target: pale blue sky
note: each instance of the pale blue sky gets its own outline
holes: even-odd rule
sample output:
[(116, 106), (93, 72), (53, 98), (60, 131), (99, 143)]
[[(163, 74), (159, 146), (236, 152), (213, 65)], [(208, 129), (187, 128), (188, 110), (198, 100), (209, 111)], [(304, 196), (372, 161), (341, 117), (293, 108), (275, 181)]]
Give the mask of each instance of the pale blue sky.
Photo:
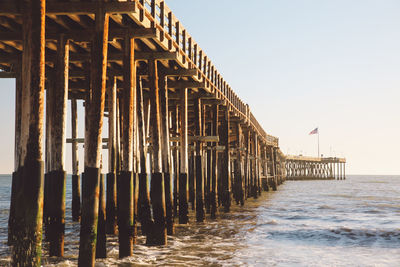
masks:
[[(248, 103), (256, 117), (267, 132), (280, 138), (282, 152), (292, 154), (304, 154), (314, 156), (318, 153), (316, 136), (308, 136), (309, 132), (318, 126), (320, 130), (321, 153), (325, 155), (345, 156), (348, 160), (347, 173), (360, 174), (400, 174), (400, 107), (400, 1), (396, 0), (252, 0), (248, 1), (224, 0), (166, 0), (167, 4), (209, 57), (242, 100)], [(0, 83), (1, 140), (0, 173), (11, 172), (13, 167), (14, 82), (2, 79)], [(68, 154), (66, 165), (69, 171), (71, 163)]]

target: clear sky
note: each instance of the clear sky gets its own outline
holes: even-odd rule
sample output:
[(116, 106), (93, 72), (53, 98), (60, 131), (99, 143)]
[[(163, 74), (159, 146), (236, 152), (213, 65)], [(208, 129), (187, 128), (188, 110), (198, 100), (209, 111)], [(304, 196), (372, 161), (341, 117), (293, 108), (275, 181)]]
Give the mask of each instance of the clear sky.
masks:
[[(284, 153), (317, 156), (317, 136), (307, 135), (314, 127), (319, 127), (321, 153), (327, 156), (345, 156), (348, 162), (346, 170), (348, 174), (400, 174), (400, 1), (396, 0), (279, 0), (255, 0), (247, 1), (225, 0), (166, 0), (167, 4), (217, 67), (220, 72), (243, 101), (247, 102), (258, 120), (267, 132), (280, 138), (280, 147)], [(0, 173), (9, 173), (13, 170), (14, 116), (14, 81), (2, 79), (0, 83), (0, 110), (1, 136)], [(71, 171), (70, 148), (68, 145), (67, 170)], [(83, 171), (83, 155), (81, 149), (80, 167)], [(84, 126), (80, 121), (80, 136)], [(68, 138), (71, 130), (68, 124)]]

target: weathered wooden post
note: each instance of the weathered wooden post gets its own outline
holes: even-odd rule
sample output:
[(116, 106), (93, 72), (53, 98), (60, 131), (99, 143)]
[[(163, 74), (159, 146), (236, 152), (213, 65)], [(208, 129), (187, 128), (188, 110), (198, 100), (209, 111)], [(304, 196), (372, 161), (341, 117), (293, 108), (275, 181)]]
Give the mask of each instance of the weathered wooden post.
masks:
[[(275, 151), (274, 147), (272, 147), (270, 148), (271, 166), (272, 175), (273, 177), (271, 183), (272, 190), (275, 191), (277, 190), (276, 177), (276, 160), (274, 151)], [(297, 175), (298, 177), (298, 174)]]
[(162, 170), (161, 132), (160, 117), (159, 87), (158, 80), (158, 74), (157, 61), (154, 59), (148, 59), (148, 66), (150, 89), (151, 112), (150, 117), (150, 126), (152, 129), (151, 133), (152, 153), (152, 166), (153, 168), (151, 178), (151, 185), (150, 194), (152, 206), (154, 223), (151, 233), (147, 237), (146, 243), (149, 245), (166, 245), (167, 241), (166, 232), (166, 215), (165, 200), (164, 177)]
[(243, 138), (242, 133), (242, 129), (240, 123), (241, 122), (237, 122), (236, 128), (237, 150), (237, 155), (235, 172), (236, 180), (236, 185), (238, 197), (238, 201), (243, 207), (245, 198), (244, 193), (244, 176), (243, 169), (242, 148), (243, 150), (242, 144), (242, 140)]
[[(215, 219), (216, 217), (218, 202), (217, 196), (218, 196), (218, 161), (218, 153), (217, 149), (218, 143), (216, 142), (213, 148), (212, 153), (212, 159), (211, 168), (212, 172), (211, 179), (211, 183), (210, 204), (211, 208), (210, 211), (210, 215), (211, 219)], [(219, 128), (218, 130), (219, 124), (219, 106), (220, 105), (216, 104), (212, 106), (212, 132), (214, 136), (218, 136), (219, 134)]]
[(191, 146), (190, 149), (188, 151), (188, 160), (189, 164), (188, 169), (189, 189), (189, 202), (191, 203), (191, 207), (193, 211), (195, 210), (196, 200), (196, 177), (195, 175), (196, 171), (194, 150), (193, 150)]
[[(199, 139), (195, 145), (196, 147), (195, 165), (196, 179), (195, 178), (196, 184), (196, 218), (197, 222), (203, 222), (205, 218), (204, 203), (204, 180), (203, 159), (203, 147), (202, 140)], [(195, 119), (194, 123), (195, 127), (195, 135), (199, 138), (203, 135), (203, 129), (202, 116), (203, 111), (202, 107), (201, 98), (197, 97), (194, 102), (194, 113)]]
[(179, 185), (179, 224), (188, 224), (188, 107), (187, 98), (188, 88), (182, 88), (180, 92), (180, 100), (181, 98), (180, 107), (180, 162)]
[(52, 125), (51, 121), (52, 117), (51, 115), (53, 107), (51, 99), (52, 99), (52, 95), (54, 90), (51, 89), (54, 84), (52, 79), (48, 78), (50, 80), (45, 83), (46, 91), (46, 106), (45, 121), (46, 125), (45, 134), (45, 169), (44, 180), (43, 215), (43, 222), (44, 236), (45, 240), (49, 240), (49, 213), (50, 193), (50, 186), (51, 178), (50, 180), (52, 166), (51, 165), (51, 129)]
[(22, 83), (21, 106), (21, 134), (17, 154), (16, 152), (17, 170), (16, 172), (17, 182), (15, 198), (10, 200), (16, 202), (10, 205), (14, 206), (15, 218), (13, 230), (15, 234), (15, 238), (12, 243), (13, 247), (12, 252), (12, 266), (41, 266), (42, 227), (43, 205), (43, 190), (44, 164), (42, 160), (42, 146), (43, 124), (45, 69), (45, 15), (46, 9), (44, 0), (23, 1), (24, 7), (22, 17), (22, 26), (23, 28), (22, 39), (23, 50), (22, 55)]
[(253, 167), (254, 165), (253, 172), (253, 190), (252, 194), (254, 198), (257, 198), (258, 196), (258, 181), (259, 177), (258, 168), (258, 136), (256, 132), (254, 132), (253, 135), (253, 144), (254, 148), (253, 152), (254, 154)]
[(138, 217), (141, 224), (142, 233), (148, 236), (150, 233), (153, 222), (152, 223), (150, 204), (150, 198), (148, 184), (148, 176), (146, 164), (147, 155), (146, 134), (145, 124), (146, 122), (145, 117), (145, 113), (143, 99), (143, 93), (142, 82), (140, 79), (139, 84), (137, 91), (137, 99), (138, 107), (137, 111), (138, 115), (139, 154), (140, 158), (139, 160), (140, 164), (139, 177), (139, 188), (138, 211)]
[(80, 221), (81, 213), (81, 194), (79, 169), (78, 150), (78, 144), (76, 140), (78, 136), (77, 123), (77, 100), (72, 98), (71, 103), (71, 121), (72, 153), (72, 220), (77, 222)]
[(133, 213), (134, 209), (133, 196), (133, 162), (134, 132), (134, 116), (136, 116), (136, 69), (134, 57), (134, 39), (125, 36), (124, 43), (123, 66), (124, 64), (123, 76), (124, 80), (122, 104), (123, 109), (121, 113), (123, 113), (122, 132), (123, 136), (121, 140), (122, 146), (122, 167), (119, 175), (118, 192), (119, 199), (118, 204), (119, 257), (121, 258), (131, 256), (133, 247), (134, 237), (134, 217)]
[(90, 82), (91, 86), (89, 95), (86, 102), (85, 135), (85, 167), (84, 174), (82, 178), (82, 208), (79, 255), (78, 262), (78, 266), (94, 266), (95, 260), (95, 248), (97, 233), (97, 227), (99, 196), (100, 158), (102, 144), (101, 139), (105, 100), (107, 59), (108, 33), (109, 15), (99, 8), (95, 15), (95, 31), (92, 43), (91, 58)]
[(15, 238), (14, 225), (15, 227), (15, 214), (16, 196), (18, 191), (17, 187), (19, 184), (18, 176), (18, 172), (20, 157), (20, 143), (22, 135), (21, 130), (22, 96), (22, 90), (21, 69), (21, 65), (19, 65), (16, 80), (15, 103), (15, 131), (14, 154), (14, 171), (12, 174), (12, 186), (11, 191), (10, 210), (8, 224), (8, 238), (7, 245), (9, 246), (13, 245)]
[[(174, 149), (172, 153), (174, 166), (174, 180), (173, 197), (174, 197), (173, 201), (173, 205), (174, 217), (177, 217), (178, 215), (179, 192), (179, 175), (180, 171), (179, 166), (179, 142), (175, 142), (174, 145)], [(179, 137), (179, 107), (176, 103), (175, 108), (175, 110), (173, 110), (172, 119), (172, 128), (174, 133), (176, 137)]]
[(117, 206), (117, 190), (116, 186), (117, 174), (117, 82), (116, 77), (110, 78), (112, 84), (108, 88), (108, 167), (109, 171), (107, 174), (107, 180), (106, 213), (106, 233), (114, 235), (116, 234), (117, 226), (116, 218)]
[(250, 136), (250, 130), (248, 129), (246, 129), (244, 139), (245, 139), (245, 143), (246, 149), (245, 147), (246, 152), (245, 159), (245, 168), (244, 166), (245, 174), (245, 199), (247, 199), (250, 195), (250, 186), (251, 188), (250, 179)]
[[(263, 159), (264, 171), (264, 175), (265, 179), (263, 183), (263, 187), (264, 191), (269, 191), (268, 180), (268, 163), (267, 150), (267, 146), (265, 145), (263, 149)], [(287, 165), (286, 166), (287, 168)]]
[(48, 204), (49, 226), (49, 252), (50, 256), (57, 256), (62, 257), (64, 253), (65, 212), (66, 171), (64, 167), (65, 161), (65, 135), (67, 111), (68, 87), (69, 44), (64, 35), (60, 35), (57, 45), (57, 57), (55, 67), (55, 74), (53, 77), (53, 86), (50, 87), (53, 92), (50, 94), (51, 116), (50, 122), (51, 122), (50, 144), (51, 150), (51, 166), (49, 178), (50, 180), (48, 193), (50, 202)]
[[(207, 142), (206, 158), (205, 162), (206, 166), (205, 171), (206, 171), (205, 180), (205, 195), (204, 193), (205, 199), (205, 203), (206, 213), (210, 214), (211, 210), (211, 182), (213, 170), (211, 165), (212, 161), (212, 150), (209, 149), (212, 148), (212, 142)], [(208, 120), (209, 121), (206, 125), (205, 134), (207, 136), (211, 136), (212, 134), (212, 123), (210, 120), (210, 116), (204, 118), (204, 120)], [(206, 111), (206, 106), (204, 108)], [(210, 113), (209, 111), (208, 114)]]
[(347, 179), (346, 178), (345, 171), (345, 161), (343, 164), (343, 180)]
[(96, 250), (96, 258), (106, 258), (107, 256), (106, 243), (106, 209), (105, 204), (106, 206), (105, 199), (104, 176), (101, 172), (100, 174), (99, 189), (99, 200), (98, 221), (97, 231)]
[(222, 161), (223, 163), (221, 167), (222, 173), (221, 172), (222, 188), (222, 204), (225, 212), (229, 212), (231, 203), (231, 190), (230, 192), (231, 184), (231, 177), (230, 160), (229, 137), (230, 122), (229, 113), (229, 108), (225, 106), (224, 115), (225, 115), (221, 125), (221, 135), (220, 133), (221, 141), (221, 145), (225, 146), (224, 152), (222, 154)]
[(172, 186), (172, 175), (171, 154), (169, 132), (169, 119), (168, 97), (167, 76), (161, 76), (159, 80), (161, 109), (161, 127), (162, 135), (161, 133), (162, 151), (162, 165), (164, 176), (165, 195), (166, 221), (167, 235), (174, 235), (173, 205)]

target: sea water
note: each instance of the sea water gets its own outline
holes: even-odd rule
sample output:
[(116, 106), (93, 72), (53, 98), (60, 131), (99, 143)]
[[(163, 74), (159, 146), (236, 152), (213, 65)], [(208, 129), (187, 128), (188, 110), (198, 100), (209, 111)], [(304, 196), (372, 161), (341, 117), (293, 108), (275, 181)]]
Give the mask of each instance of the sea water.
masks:
[[(96, 261), (96, 266), (148, 266), (155, 265), (178, 266), (353, 266), (400, 266), (400, 176), (349, 176), (343, 181), (287, 181), (274, 192), (265, 192), (257, 199), (248, 199), (243, 207), (233, 204), (231, 213), (220, 212), (217, 220), (210, 220), (207, 216), (207, 223), (196, 223), (192, 214), (190, 225), (176, 225), (176, 234), (168, 238), (168, 245), (163, 247), (149, 247), (144, 245), (146, 239), (139, 235), (137, 243), (134, 247), (133, 256), (123, 259), (118, 259), (118, 243), (116, 237), (108, 236), (108, 259)], [(79, 223), (71, 223), (71, 180), (68, 176), (67, 187), (67, 197), (65, 257), (61, 259), (46, 257), (47, 244), (43, 244), (44, 248), (43, 266), (76, 266), (79, 243)], [(7, 238), (7, 226), (11, 181), (11, 176), (0, 176), (0, 266), (7, 266), (10, 261), (10, 251), (6, 244)]]

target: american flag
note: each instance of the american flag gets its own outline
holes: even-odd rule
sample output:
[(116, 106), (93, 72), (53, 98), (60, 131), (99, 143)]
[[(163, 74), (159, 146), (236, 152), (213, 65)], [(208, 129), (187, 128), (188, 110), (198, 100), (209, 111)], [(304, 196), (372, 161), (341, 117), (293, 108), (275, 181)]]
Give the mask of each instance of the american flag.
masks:
[(316, 128), (309, 133), (309, 135), (318, 134), (318, 127)]

